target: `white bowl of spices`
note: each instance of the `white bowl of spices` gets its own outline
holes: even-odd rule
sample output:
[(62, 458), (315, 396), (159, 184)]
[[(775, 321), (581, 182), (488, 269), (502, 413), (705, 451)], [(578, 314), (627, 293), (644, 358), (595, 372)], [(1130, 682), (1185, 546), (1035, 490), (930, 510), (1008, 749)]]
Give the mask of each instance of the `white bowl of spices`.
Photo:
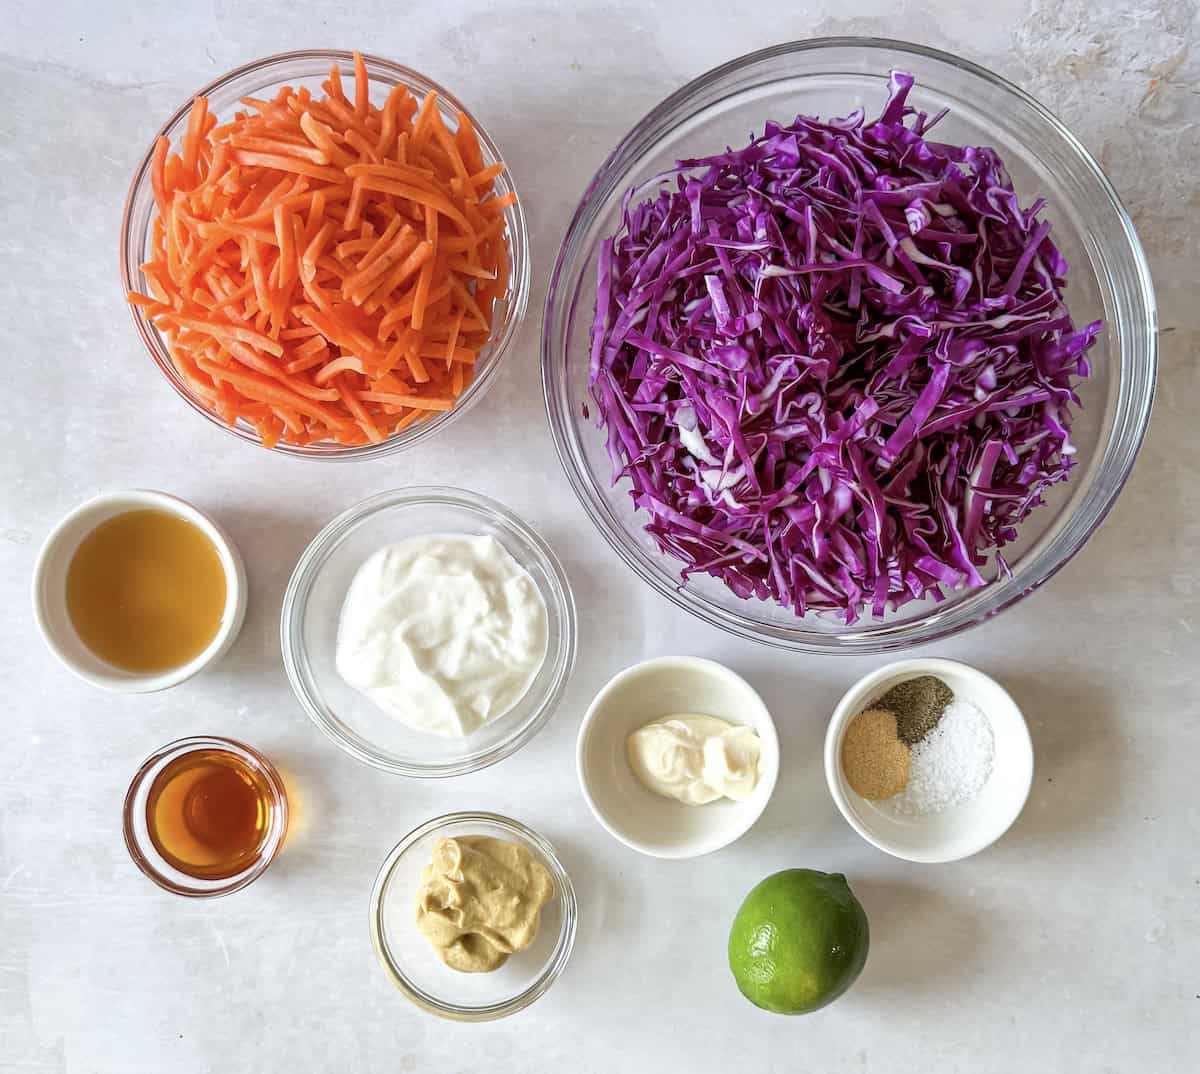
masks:
[(842, 697), (831, 718), (825, 742), (825, 770), (830, 791), (842, 815), (863, 838), (885, 852), (906, 860), (931, 863), (959, 860), (979, 852), (1005, 833), (1021, 813), (1033, 781), (1033, 749), (1024, 717), (1008, 693), (992, 678), (966, 664), (942, 659), (915, 659), (890, 664), (861, 679)]

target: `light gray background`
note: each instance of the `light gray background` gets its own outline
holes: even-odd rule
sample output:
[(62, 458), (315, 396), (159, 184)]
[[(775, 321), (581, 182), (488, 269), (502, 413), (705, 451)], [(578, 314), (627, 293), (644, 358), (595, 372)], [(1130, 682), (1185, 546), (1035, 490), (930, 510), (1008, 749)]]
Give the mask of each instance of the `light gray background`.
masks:
[[(1196, 689), (1200, 483), (1196, 480), (1200, 71), (1195, 6), (1181, 0), (859, 0), (855, 3), (519, 3), (443, 0), (307, 4), (218, 2), (6, 2), (0, 20), (0, 309), (4, 313), (0, 485), (0, 1069), (28, 1072), (436, 1071), (943, 1072), (1180, 1072), (1193, 1069), (1200, 1040), (1200, 731)], [(688, 79), (743, 52), (790, 38), (849, 32), (907, 37), (954, 50), (1017, 81), (1055, 109), (1104, 163), (1137, 220), (1159, 287), (1164, 372), (1153, 426), (1133, 477), (1104, 528), (1046, 589), (994, 622), (926, 652), (969, 660), (998, 676), (1027, 710), (1037, 751), (1037, 781), (1026, 812), (1005, 840), (973, 860), (937, 868), (896, 863), (860, 841), (834, 810), (823, 781), (819, 752), (827, 715), (845, 687), (879, 660), (795, 657), (723, 637), (644, 588), (600, 540), (570, 492), (552, 450), (540, 398), (536, 348), (547, 273), (578, 195), (606, 153), (644, 111)], [(189, 412), (151, 368), (122, 305), (117, 268), (118, 226), (127, 183), (153, 129), (192, 90), (238, 63), (278, 50), (357, 45), (426, 71), (468, 100), (508, 155), (530, 217), (535, 263), (531, 313), (497, 385), (469, 419), (417, 452), (335, 469), (274, 457), (228, 438)], [(499, 496), (542, 530), (565, 561), (581, 608), (581, 654), (570, 691), (551, 725), (518, 755), (472, 778), (411, 783), (361, 767), (321, 737), (295, 704), (278, 659), (277, 622), (282, 589), (301, 548), (330, 516), (371, 492), (430, 478)], [(57, 517), (97, 490), (125, 486), (162, 487), (213, 511), (239, 541), (251, 577), (251, 610), (238, 645), (217, 669), (164, 695), (116, 698), (74, 681), (37, 642), (29, 609), (29, 576), (38, 544)], [(368, 944), (367, 898), (378, 864), (400, 835), (433, 814), (471, 806), (512, 813), (559, 845), (581, 898), (578, 947), (560, 982), (531, 1010), (500, 1024), (460, 1027), (419, 1013), (388, 985)], [(738, 845), (698, 862), (656, 863), (619, 847), (593, 821), (576, 787), (572, 761), (578, 718), (593, 692), (619, 667), (670, 650), (716, 657), (750, 677), (778, 719), (785, 767), (765, 818)], [(166, 740), (201, 731), (241, 736), (277, 760), (294, 782), (302, 816), (284, 856), (252, 889), (211, 903), (169, 897), (144, 880), (127, 858), (119, 831), (120, 798), (138, 762)], [(874, 938), (868, 968), (850, 995), (816, 1017), (787, 1020), (756, 1011), (738, 996), (724, 962), (726, 928), (744, 892), (771, 870), (798, 865), (846, 872), (869, 913)]]

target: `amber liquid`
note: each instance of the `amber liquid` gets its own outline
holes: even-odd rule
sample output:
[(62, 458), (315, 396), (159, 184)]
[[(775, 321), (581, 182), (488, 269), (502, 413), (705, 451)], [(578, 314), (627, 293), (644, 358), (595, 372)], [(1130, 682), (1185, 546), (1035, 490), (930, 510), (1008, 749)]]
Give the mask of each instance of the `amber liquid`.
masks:
[(206, 534), (193, 523), (162, 510), (135, 510), (107, 519), (82, 540), (69, 566), (66, 581), (66, 601), (70, 619), (79, 638), (97, 656), (121, 670), (141, 673), (161, 671), (187, 664), (206, 649), (220, 629), (226, 601), (226, 577), (217, 550)]
[(234, 753), (219, 749), (202, 749), (180, 757), (165, 766), (152, 783), (146, 805), (149, 834), (154, 846), (171, 865), (190, 876), (200, 879), (223, 879), (239, 874), (257, 859), (271, 825), (274, 799), (271, 788), (263, 776)]

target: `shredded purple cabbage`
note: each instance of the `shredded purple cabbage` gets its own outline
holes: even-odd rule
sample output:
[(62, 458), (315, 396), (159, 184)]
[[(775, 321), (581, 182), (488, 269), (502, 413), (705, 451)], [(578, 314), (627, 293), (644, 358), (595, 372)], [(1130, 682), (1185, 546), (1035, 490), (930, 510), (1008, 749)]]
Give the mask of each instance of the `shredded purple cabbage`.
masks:
[(893, 71), (888, 102), (878, 119), (866, 123), (862, 112), (824, 122), (800, 115), (789, 127), (772, 122), (743, 149), (685, 161), (657, 180), (658, 196), (637, 203), (637, 188), (625, 195), (622, 231), (601, 244), (589, 380), (605, 432), (615, 480), (630, 479), (634, 505), (651, 516), (646, 528), (662, 551), (683, 562), (683, 579), (698, 571), (720, 578), (736, 595), (776, 601), (797, 613), (836, 609), (850, 624), (868, 609), (877, 617), (916, 598), (944, 599), (945, 590), (981, 585), (988, 552), (996, 548), (996, 570), (1008, 571), (1001, 552), (1048, 487), (1070, 476), (1072, 380), (1090, 373), (1086, 355), (1102, 323), (1077, 331), (1062, 301), (1068, 265), (1050, 238), (1041, 198), (1023, 210), (995, 150), (931, 142), (932, 119), (905, 104), (913, 77)]

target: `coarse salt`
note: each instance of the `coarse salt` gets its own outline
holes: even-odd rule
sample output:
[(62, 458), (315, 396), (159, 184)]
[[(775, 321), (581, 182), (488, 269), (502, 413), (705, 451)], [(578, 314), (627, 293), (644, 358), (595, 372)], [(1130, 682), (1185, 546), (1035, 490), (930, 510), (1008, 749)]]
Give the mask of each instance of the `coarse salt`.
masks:
[(940, 812), (977, 795), (990, 777), (994, 758), (994, 738), (989, 720), (976, 706), (961, 700), (956, 700), (947, 706), (940, 720), (912, 749), (909, 779), (905, 790), (888, 801), (899, 814), (920, 815)]

